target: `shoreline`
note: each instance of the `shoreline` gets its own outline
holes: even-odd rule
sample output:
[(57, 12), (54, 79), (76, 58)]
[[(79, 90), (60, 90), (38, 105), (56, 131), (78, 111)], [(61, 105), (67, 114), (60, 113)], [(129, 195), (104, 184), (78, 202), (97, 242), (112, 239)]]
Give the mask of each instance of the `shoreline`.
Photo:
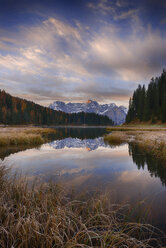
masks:
[(104, 137), (105, 142), (107, 142), (111, 145), (120, 145), (126, 143), (131, 144), (129, 143), (134, 143), (138, 145), (142, 152), (146, 152), (152, 155), (154, 158), (159, 159), (163, 161), (166, 161), (166, 129), (154, 130), (131, 129), (129, 130), (124, 129), (126, 130), (115, 130), (108, 134)]
[(12, 146), (29, 145), (40, 145), (45, 143), (49, 141), (50, 139), (50, 135), (53, 135), (57, 133), (56, 129), (65, 128), (70, 129), (74, 128), (85, 129), (106, 129), (109, 127), (107, 126), (34, 126), (30, 125), (28, 126), (0, 126), (0, 147)]
[(107, 126), (103, 125), (95, 125), (97, 126), (93, 125), (0, 125), (0, 129), (3, 128), (112, 128), (112, 126), (108, 125)]

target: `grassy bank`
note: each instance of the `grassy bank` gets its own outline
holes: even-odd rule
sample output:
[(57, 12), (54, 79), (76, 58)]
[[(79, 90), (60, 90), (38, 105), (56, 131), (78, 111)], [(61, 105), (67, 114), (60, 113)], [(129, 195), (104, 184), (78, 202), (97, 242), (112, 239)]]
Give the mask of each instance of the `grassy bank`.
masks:
[(125, 132), (120, 132), (116, 131), (118, 132), (113, 132), (110, 134), (105, 136), (104, 138), (105, 142), (107, 142), (111, 145), (116, 145), (114, 146), (119, 145), (120, 145), (127, 142), (128, 140), (128, 134), (127, 136)]
[(154, 156), (156, 158), (166, 161), (166, 134), (165, 129), (157, 130), (148, 130), (136, 129), (120, 130), (116, 129), (109, 134), (104, 137), (105, 141), (112, 145), (127, 143), (137, 143), (138, 146), (143, 150)]
[(156, 158), (161, 160), (166, 161), (166, 133), (164, 132), (157, 133), (153, 132), (152, 131), (151, 135), (148, 133), (140, 133), (136, 134), (135, 138), (135, 142), (138, 143), (139, 147), (144, 151), (152, 155)]
[(145, 124), (129, 124), (131, 125), (123, 124), (125, 125), (111, 127), (107, 128), (107, 131), (166, 131), (166, 125), (162, 124), (164, 125), (157, 125), (153, 124), (155, 125)]
[(102, 196), (85, 201), (77, 200), (72, 196), (68, 198), (62, 189), (54, 184), (50, 185), (44, 185), (39, 188), (28, 189), (25, 183), (19, 182), (12, 178), (9, 179), (5, 168), (0, 167), (0, 217), (0, 247), (10, 248), (23, 247), (43, 248), (62, 247), (113, 247), (117, 248), (124, 247), (134, 248), (141, 247), (162, 247), (158, 239), (153, 237), (158, 237), (159, 233), (156, 236), (157, 230), (150, 225), (143, 224), (132, 222), (127, 220), (126, 211), (127, 206), (111, 205), (107, 197)]
[(38, 145), (43, 144), (43, 143), (48, 141), (48, 135), (53, 134), (57, 131), (54, 129), (48, 128), (26, 127), (28, 128), (22, 127), (15, 128), (7, 127), (5, 128), (0, 128), (0, 147), (6, 146), (10, 146), (29, 145)]

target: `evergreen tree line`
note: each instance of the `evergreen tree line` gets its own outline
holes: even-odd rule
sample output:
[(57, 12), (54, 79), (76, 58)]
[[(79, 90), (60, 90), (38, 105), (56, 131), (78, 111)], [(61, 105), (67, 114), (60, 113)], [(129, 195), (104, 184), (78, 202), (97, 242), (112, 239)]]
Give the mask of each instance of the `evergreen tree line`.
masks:
[(49, 108), (38, 105), (33, 102), (29, 101), (16, 97), (14, 97), (4, 91), (4, 90), (0, 91), (0, 124), (11, 125), (22, 125), (26, 124), (41, 125), (80, 125), (84, 124), (89, 125), (113, 125), (113, 121), (106, 116), (98, 115), (94, 113), (84, 113), (84, 112), (68, 114), (60, 111), (53, 110)]
[(152, 78), (149, 84), (147, 89), (145, 89), (145, 85), (141, 86), (140, 84), (138, 87), (134, 92), (132, 98), (130, 98), (129, 103), (129, 109), (126, 118), (126, 123), (141, 121), (150, 121), (153, 123), (160, 121), (162, 122), (166, 122), (166, 70), (163, 70), (163, 71), (160, 77)]

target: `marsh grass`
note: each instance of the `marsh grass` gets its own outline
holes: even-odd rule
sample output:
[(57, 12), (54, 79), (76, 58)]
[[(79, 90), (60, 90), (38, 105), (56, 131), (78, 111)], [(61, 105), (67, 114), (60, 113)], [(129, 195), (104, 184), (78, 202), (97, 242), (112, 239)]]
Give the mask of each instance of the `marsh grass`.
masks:
[(111, 204), (107, 196), (98, 196), (86, 201), (75, 199), (66, 195), (64, 190), (60, 187), (54, 184), (48, 184), (35, 187), (35, 184), (30, 190), (25, 182), (13, 177), (9, 179), (8, 172), (4, 167), (0, 168), (0, 228), (0, 247), (10, 248), (23, 247), (43, 248), (62, 247), (111, 247), (118, 248), (125, 247), (134, 248), (161, 247), (159, 236), (161, 232), (150, 225), (133, 222), (128, 220), (129, 205), (121, 205)]
[(51, 134), (55, 134), (56, 132), (56, 130), (55, 129), (47, 128), (7, 128), (3, 129), (0, 129), (0, 146), (10, 146), (29, 145), (38, 145), (43, 144), (43, 143), (48, 141), (48, 136)]
[(114, 131), (104, 137), (105, 142), (110, 144), (111, 145), (119, 145), (127, 143), (136, 143), (140, 148), (141, 149), (147, 153), (148, 153), (153, 156), (157, 159), (162, 159), (160, 160), (166, 161), (166, 136), (165, 132), (154, 132), (154, 129), (149, 131), (153, 131), (153, 132), (145, 131), (141, 129), (138, 130), (117, 131)]
[(127, 143), (128, 139), (128, 135), (125, 134), (127, 133), (122, 132), (124, 133), (120, 132), (112, 132), (114, 133), (110, 133), (110, 134), (105, 136), (104, 139), (105, 142), (111, 144), (109, 145), (117, 146), (122, 144)]
[(37, 128), (33, 128), (25, 129), (25, 133), (30, 134), (28, 133), (35, 134), (43, 134), (41, 135), (50, 134), (55, 134), (57, 132), (56, 129), (50, 128), (41, 128), (35, 127)]
[(157, 132), (162, 131), (166, 131), (166, 125), (147, 125), (149, 124), (143, 125), (139, 124), (135, 125), (131, 125), (123, 124), (125, 125), (111, 127), (107, 128), (108, 133), (109, 132), (114, 131), (155, 131)]
[(0, 146), (8, 146), (29, 145), (33, 145), (31, 144), (37, 145), (41, 144), (45, 141), (44, 140), (41, 135), (37, 134), (33, 134), (17, 133), (12, 133), (10, 134), (0, 134)]
[(159, 159), (163, 161), (166, 161), (166, 142), (162, 140), (157, 141), (159, 140), (144, 139), (140, 137), (139, 136), (137, 143), (140, 149), (141, 149), (145, 152), (153, 156), (154, 158)]
[(152, 128), (148, 127), (150, 128), (146, 127), (148, 128), (138, 127), (113, 127), (111, 128), (107, 128), (108, 133), (109, 132), (114, 131), (166, 131), (166, 128)]

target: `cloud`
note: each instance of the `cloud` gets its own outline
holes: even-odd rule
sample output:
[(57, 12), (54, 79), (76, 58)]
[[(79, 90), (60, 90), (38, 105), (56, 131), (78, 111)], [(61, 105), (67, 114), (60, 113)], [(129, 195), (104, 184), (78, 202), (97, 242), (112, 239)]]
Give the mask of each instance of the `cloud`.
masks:
[(121, 20), (131, 18), (135, 18), (135, 17), (137, 14), (139, 10), (137, 9), (130, 9), (132, 10), (125, 11), (118, 15), (115, 15), (114, 18), (116, 20)]
[[(138, 10), (134, 9), (121, 13), (117, 18), (121, 20), (132, 17), (134, 20), (127, 29), (128, 33), (124, 32), (123, 27), (117, 27), (115, 23), (110, 22), (106, 20), (100, 23), (97, 30), (92, 25), (88, 28), (77, 21), (73, 24), (60, 20), (54, 17), (50, 17), (31, 26), (20, 26), (16, 32), (1, 30), (0, 45), (0, 64), (1, 68), (0, 73), (0, 85), (11, 93), (19, 95), (32, 96), (32, 100), (35, 100), (40, 103), (47, 104), (53, 100), (74, 101), (86, 101), (88, 97), (103, 102), (108, 102), (113, 101), (125, 104), (127, 105), (129, 96), (131, 95), (132, 91), (141, 81), (144, 83), (161, 71), (165, 64), (166, 58), (166, 40), (164, 35), (148, 26), (143, 26), (138, 16)], [(105, 0), (100, 1), (101, 8), (106, 11), (105, 7), (109, 2)], [(120, 7), (125, 3), (122, 1), (115, 2)], [(114, 12), (114, 19), (116, 14), (110, 6), (109, 10)]]
[(140, 9), (134, 8), (133, 9), (133, 5), (128, 1), (121, 0), (115, 1), (101, 0), (99, 0), (95, 2), (90, 2), (87, 4), (88, 8), (95, 12), (96, 14), (100, 14), (105, 16), (108, 15), (109, 15), (110, 18), (117, 21), (118, 20), (122, 20), (134, 18), (138, 14), (139, 10)]
[(100, 12), (101, 14), (106, 15), (109, 13), (110, 13), (114, 14), (116, 9), (115, 8), (114, 6), (110, 1), (106, 0), (100, 0), (96, 2), (90, 2), (87, 4), (88, 8), (89, 8), (96, 12)]
[(97, 34), (90, 43), (91, 49), (90, 49), (93, 55), (93, 59), (88, 61), (88, 68), (91, 69), (94, 73), (97, 72), (108, 74), (114, 74), (115, 78), (121, 79), (125, 81), (132, 81), (134, 82), (143, 80), (143, 81), (147, 80), (155, 73), (160, 71), (165, 65), (166, 57), (166, 53), (164, 48), (166, 45), (166, 39), (159, 32), (155, 32), (150, 29), (144, 29), (144, 33), (137, 33), (133, 30), (131, 34), (126, 37), (120, 37), (119, 33), (110, 34), (106, 32), (102, 34)]
[(121, 7), (125, 7), (127, 5), (127, 1), (121, 0), (117, 0), (116, 2), (116, 6)]

